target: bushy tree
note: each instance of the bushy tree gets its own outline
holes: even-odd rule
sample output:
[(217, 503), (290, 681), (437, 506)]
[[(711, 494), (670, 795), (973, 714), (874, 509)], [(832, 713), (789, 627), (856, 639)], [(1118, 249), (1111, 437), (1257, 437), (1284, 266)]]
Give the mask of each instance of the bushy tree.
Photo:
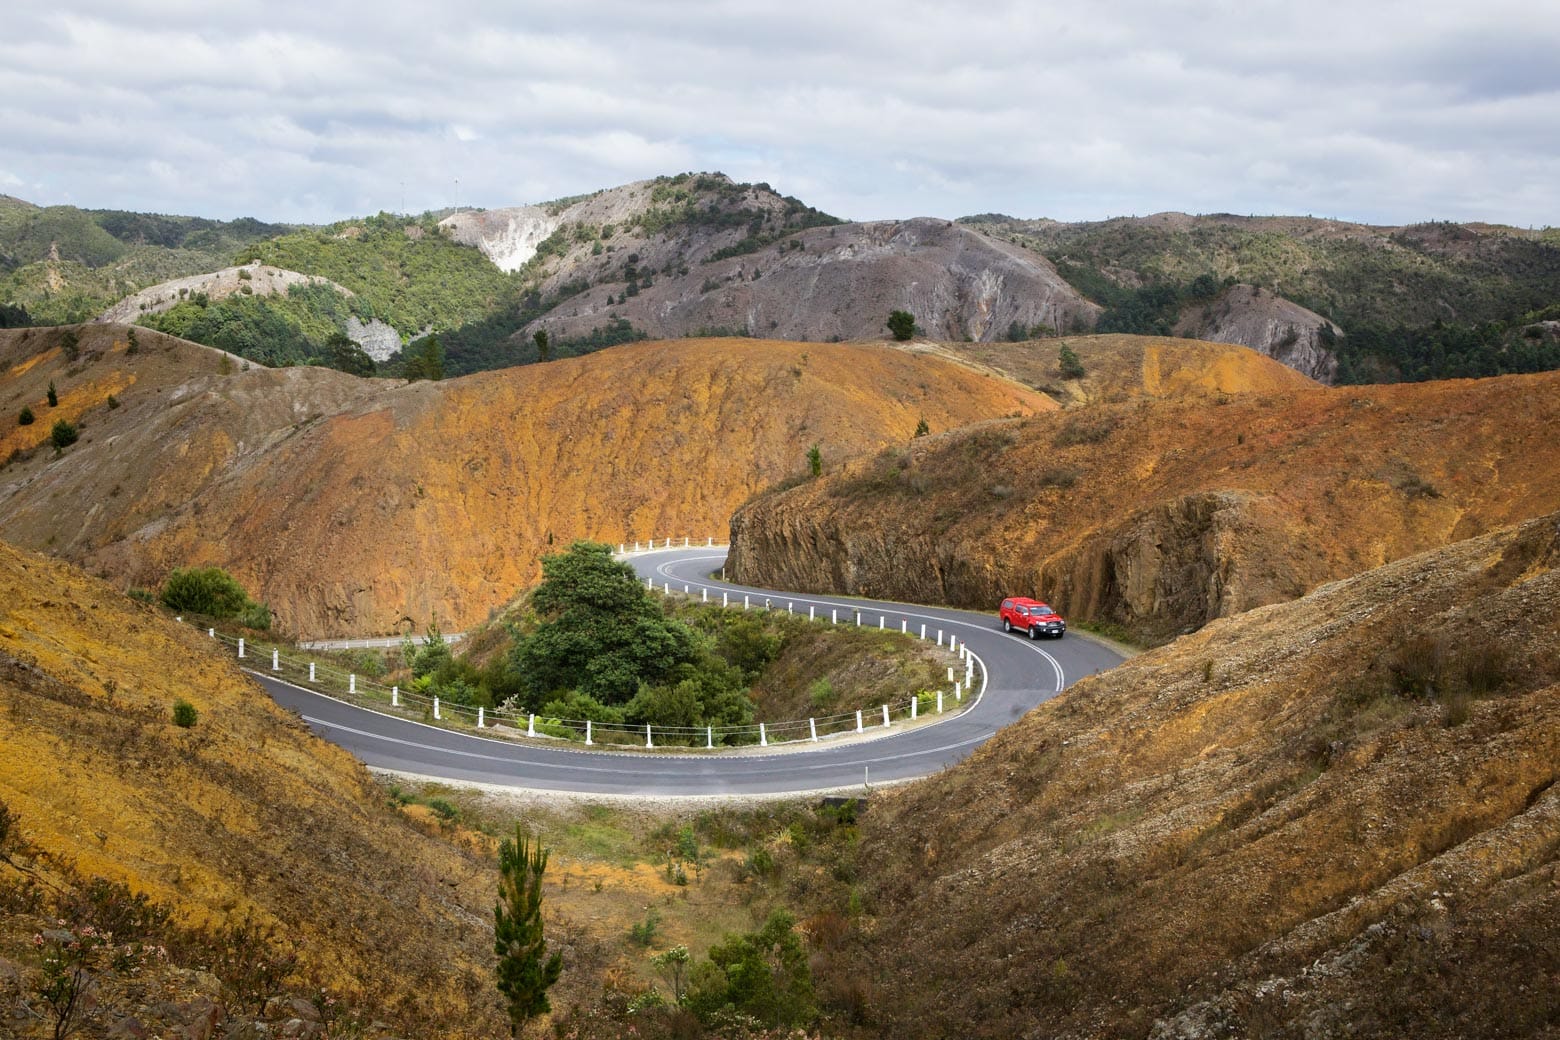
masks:
[(534, 341), (537, 349), (539, 362), (547, 362), (550, 358), (550, 343), (548, 333), (542, 329), (537, 329), (533, 336)]
[(79, 437), (79, 432), (76, 426), (67, 420), (61, 419), (55, 422), (51, 431), (51, 441), (55, 448), (62, 449), (75, 443)]
[(903, 310), (893, 310), (886, 323), (895, 341), (908, 341), (913, 337), (915, 329), (915, 318), (911, 313)]
[(428, 336), (422, 342), (421, 350), (407, 358), (404, 364), (403, 373), (408, 382), (420, 380), (438, 381), (444, 378), (444, 350), (437, 336)]
[(532, 596), (532, 605), (542, 620), (533, 633), (517, 640), (510, 660), (535, 699), (560, 691), (576, 689), (606, 704), (623, 704), (635, 695), (642, 683), (659, 683), (679, 666), (696, 660), (699, 646), (693, 632), (676, 620), (668, 618), (636, 578), (631, 567), (613, 559), (608, 545), (579, 541), (563, 553), (543, 557), (543, 580)]
[(373, 377), (377, 370), (376, 363), (360, 346), (344, 333), (338, 331), (331, 335), (325, 345), (323, 359), (325, 365), (339, 371), (363, 377)]
[(30, 406), (23, 406), (18, 417), (18, 424), (22, 426), (32, 425), (35, 421), (35, 416)]
[(799, 1026), (816, 1017), (814, 994), (807, 955), (794, 928), (794, 917), (784, 910), (774, 910), (760, 930), (742, 935), (730, 935), (710, 949), (708, 961), (700, 963), (691, 978), (685, 1003), (696, 1014), (706, 1020), (726, 1008), (752, 1016), (768, 1027)]
[(1078, 379), (1083, 377), (1086, 373), (1079, 356), (1072, 350), (1068, 344), (1062, 343), (1059, 352), (1059, 363), (1060, 373), (1064, 379)]
[(561, 954), (554, 952), (548, 957), (541, 916), (542, 882), (550, 851), (538, 845), (532, 846), (521, 825), (517, 823), (514, 840), (504, 839), (499, 850), (500, 875), (495, 913), (495, 951), (498, 957), (496, 971), (498, 988), (505, 999), (513, 1036), (518, 1036), (529, 1020), (551, 1009), (546, 992), (557, 980), (562, 970)]
[(166, 580), (160, 594), (160, 600), (168, 609), (222, 619), (237, 619), (250, 628), (268, 628), (270, 623), (269, 608), (252, 600), (236, 579), (219, 567), (175, 569)]

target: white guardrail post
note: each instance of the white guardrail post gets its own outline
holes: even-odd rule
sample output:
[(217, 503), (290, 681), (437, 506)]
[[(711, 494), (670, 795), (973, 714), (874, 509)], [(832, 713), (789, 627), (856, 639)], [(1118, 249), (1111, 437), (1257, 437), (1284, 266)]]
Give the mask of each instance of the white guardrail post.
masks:
[(272, 660), (272, 671), (280, 671), (279, 654), (279, 649), (273, 649)]

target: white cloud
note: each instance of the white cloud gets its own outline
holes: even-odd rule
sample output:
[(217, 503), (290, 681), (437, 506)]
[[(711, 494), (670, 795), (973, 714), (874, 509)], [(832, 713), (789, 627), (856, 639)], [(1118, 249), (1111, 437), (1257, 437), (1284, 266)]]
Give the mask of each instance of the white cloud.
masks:
[(67, 11), (24, 0), (0, 37), (0, 125), (7, 127), (6, 186), (39, 192), (34, 201), (322, 222), (383, 208), (444, 206), (454, 200), (494, 206), (572, 194), (656, 174), (708, 168), (763, 181), (841, 216), (860, 219), (989, 211), (1076, 219), (1169, 209), (1312, 212), (1384, 222), (1443, 217), (1546, 224), (1560, 211), (1560, 85), (1560, 10), (1530, 2), (1430, 0), (1415, 6), (1220, 0), (1115, 3), (756, 0), (619, 1), (531, 9), (462, 0), (432, 8), (412, 0), (383, 0), (370, 10), (287, 0), (215, 7), (171, 0), (75, 0)]

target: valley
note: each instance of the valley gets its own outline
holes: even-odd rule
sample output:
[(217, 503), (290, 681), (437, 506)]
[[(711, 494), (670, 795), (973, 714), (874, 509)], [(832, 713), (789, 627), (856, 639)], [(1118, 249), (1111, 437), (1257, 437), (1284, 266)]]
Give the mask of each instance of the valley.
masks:
[[(320, 229), (0, 204), (0, 374), (0, 1034), (187, 1037), (494, 1036), (507, 1025), (492, 980), (498, 843), (521, 829), (555, 850), (544, 884), (546, 936), (566, 965), (543, 1026), (557, 1036), (755, 1037), (1551, 1036), (1560, 1021), (1560, 476), (1555, 242), (1541, 234), (1477, 224), (1380, 228), (1319, 219), (1168, 215), (1074, 224), (996, 216), (847, 223), (760, 185), (686, 173), (519, 209), (367, 217)], [(265, 685), (156, 598), (175, 568), (222, 567), (267, 609), (271, 630), (230, 629), (274, 641), (471, 630), (458, 652), (485, 684), (548, 619), (540, 563), (582, 540), (629, 544), (673, 531), (730, 551), (643, 554), (637, 578), (762, 597), (965, 632), (989, 682), (960, 717), (813, 751), (742, 748), (728, 759), (502, 746)], [(853, 665), (846, 650), (802, 640), (773, 676), (706, 656), (652, 686), (688, 696), (716, 675), (798, 717), (943, 663)], [(62, 1019), (48, 992), (51, 964), (100, 930), (134, 946), (90, 962), (91, 1000)], [(995, 604), (1013, 594), (1042, 596), (1068, 619), (1060, 644), (1002, 634)], [(406, 691), (436, 682), (395, 650), (371, 662)], [(578, 694), (575, 688), (481, 687), (487, 706)], [(914, 319), (909, 340), (887, 338), (893, 310)], [(626, 617), (604, 594), (598, 632)], [(664, 970), (680, 944), (687, 977)]]

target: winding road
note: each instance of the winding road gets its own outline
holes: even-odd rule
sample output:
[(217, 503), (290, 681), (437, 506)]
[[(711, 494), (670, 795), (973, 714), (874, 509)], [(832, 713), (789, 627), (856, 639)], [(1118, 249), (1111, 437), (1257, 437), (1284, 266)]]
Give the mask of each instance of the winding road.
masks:
[(1122, 655), (1083, 634), (1071, 633), (1063, 640), (1035, 642), (1002, 632), (995, 615), (920, 606), (752, 589), (708, 578), (724, 565), (725, 549), (700, 547), (638, 553), (628, 559), (642, 579), (676, 591), (709, 589), (712, 601), (726, 591), (739, 604), (743, 595), (805, 613), (810, 605), (824, 617), (837, 608), (843, 620), (859, 609), (873, 621), (882, 614), (893, 629), (906, 618), (913, 633), (923, 624), (958, 636), (984, 664), (985, 685), (975, 684), (976, 703), (962, 714), (935, 723), (896, 728), (871, 739), (825, 740), (814, 746), (725, 754), (645, 754), (572, 746), (552, 748), (488, 738), (437, 728), (346, 704), (259, 673), (253, 674), (282, 706), (296, 710), (317, 733), (352, 752), (372, 768), (471, 783), (580, 794), (663, 797), (784, 795), (847, 789), (929, 775), (964, 758), (999, 729), (1078, 678), (1113, 667)]

